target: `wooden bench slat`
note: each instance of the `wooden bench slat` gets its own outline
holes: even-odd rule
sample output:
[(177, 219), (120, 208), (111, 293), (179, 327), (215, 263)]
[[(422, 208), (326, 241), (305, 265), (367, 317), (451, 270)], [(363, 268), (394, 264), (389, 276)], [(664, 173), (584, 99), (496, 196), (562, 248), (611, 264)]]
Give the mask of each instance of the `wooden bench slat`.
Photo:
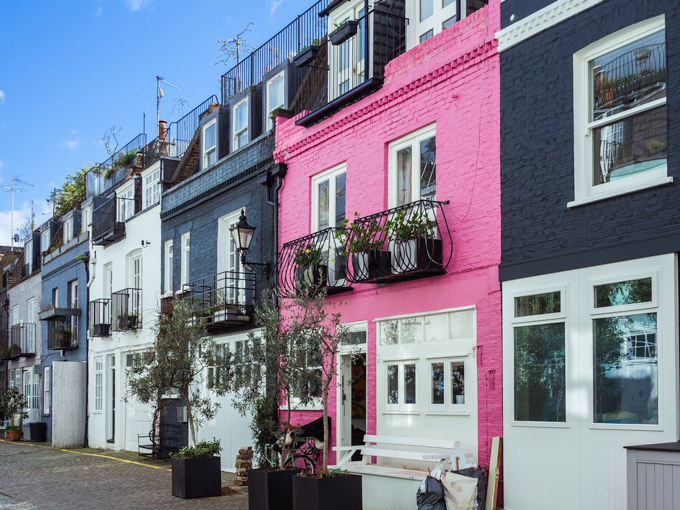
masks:
[(461, 441), (451, 440), (444, 440), (421, 438), (411, 438), (395, 436), (390, 436), (368, 435), (368, 434), (364, 436), (364, 442), (368, 443), (391, 444), (408, 446), (451, 449), (459, 448), (461, 445)]
[(417, 452), (394, 450), (390, 450), (375, 448), (365, 447), (361, 449), (361, 454), (365, 456), (385, 457), (432, 462), (438, 462), (446, 458), (448, 455), (444, 454), (434, 459), (432, 454), (429, 454)]

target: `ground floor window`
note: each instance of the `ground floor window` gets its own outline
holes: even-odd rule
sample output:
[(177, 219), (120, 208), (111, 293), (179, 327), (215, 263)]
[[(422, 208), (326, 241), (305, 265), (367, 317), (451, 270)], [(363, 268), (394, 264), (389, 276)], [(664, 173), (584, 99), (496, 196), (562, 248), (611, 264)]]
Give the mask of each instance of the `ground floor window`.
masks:
[(45, 367), (43, 373), (44, 374), (43, 379), (44, 391), (43, 395), (44, 407), (44, 414), (49, 416), (50, 412), (50, 407), (51, 401), (50, 397), (51, 393), (51, 367)]
[(94, 412), (103, 412), (103, 357), (95, 357), (94, 360), (94, 389), (95, 393), (94, 400)]

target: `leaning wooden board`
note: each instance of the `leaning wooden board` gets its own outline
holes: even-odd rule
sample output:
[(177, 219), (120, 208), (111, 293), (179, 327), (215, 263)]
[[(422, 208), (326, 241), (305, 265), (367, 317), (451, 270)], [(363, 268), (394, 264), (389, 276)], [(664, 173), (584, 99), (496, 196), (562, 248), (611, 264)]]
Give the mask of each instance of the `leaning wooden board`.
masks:
[(497, 506), (497, 500), (499, 477), (500, 461), (502, 453), (502, 437), (494, 437), (492, 441), (492, 448), (489, 469), (486, 502), (485, 510), (496, 510)]

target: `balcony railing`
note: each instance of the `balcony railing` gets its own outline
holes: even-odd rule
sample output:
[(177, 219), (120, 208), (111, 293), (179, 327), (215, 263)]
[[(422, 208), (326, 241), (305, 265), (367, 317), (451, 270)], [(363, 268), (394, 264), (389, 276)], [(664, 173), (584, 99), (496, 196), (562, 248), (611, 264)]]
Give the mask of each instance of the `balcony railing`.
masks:
[(90, 335), (93, 337), (105, 337), (111, 335), (111, 299), (103, 298), (99, 298), (90, 302), (89, 314), (90, 330)]
[(115, 152), (109, 159), (91, 169), (86, 175), (86, 198), (100, 195), (124, 180), (127, 176), (128, 172), (128, 165), (132, 156), (133, 152), (140, 152), (146, 145), (146, 135), (143, 133), (138, 135), (129, 142), (123, 147)]
[(344, 105), (356, 101), (383, 83), (385, 65), (406, 50), (406, 21), (403, 3), (396, 0), (383, 0), (375, 3), (373, 9), (356, 20), (350, 20), (339, 26), (316, 45), (306, 49), (295, 57), (294, 61), (297, 65), (308, 69), (304, 77), (290, 108), (294, 114), (305, 112), (295, 123), (305, 126), (326, 118)]
[(198, 128), (201, 116), (209, 109), (212, 104), (216, 104), (218, 101), (217, 95), (212, 95), (192, 110), (177, 121), (170, 123), (166, 133), (162, 136), (157, 137), (144, 147), (145, 161), (143, 166), (148, 167), (163, 157), (181, 158), (187, 149), (195, 133)]
[(134, 199), (116, 197), (112, 195), (94, 209), (92, 219), (92, 227), (93, 245), (99, 245), (106, 246), (122, 238), (125, 234), (125, 220), (134, 213), (135, 201)]
[(28, 357), (35, 356), (36, 352), (36, 334), (35, 336), (36, 327), (36, 323), (25, 323), (12, 326), (10, 332), (10, 345), (16, 353), (15, 345), (19, 347), (18, 355), (22, 357)]
[(123, 331), (140, 329), (142, 326), (142, 290), (138, 288), (128, 288), (112, 293), (112, 325), (113, 331)]
[(451, 235), (443, 207), (449, 203), (426, 200), (420, 200), (379, 213), (355, 219), (346, 229), (347, 235), (346, 243), (348, 258), (346, 278), (352, 283), (391, 283), (443, 274), (451, 259), (453, 251)]
[(278, 286), (284, 295), (290, 295), (306, 287), (312, 291), (324, 289), (329, 294), (351, 290), (351, 286), (347, 279), (346, 232), (341, 228), (327, 228), (313, 234), (285, 243), (278, 257)]
[(319, 15), (328, 6), (328, 0), (321, 0), (299, 16), (282, 30), (250, 54), (222, 76), (221, 80), (222, 88), (222, 104), (227, 105), (232, 97), (248, 88), (262, 82), (264, 75), (296, 55), (304, 48), (310, 46), (316, 41), (321, 41), (327, 34), (327, 20)]
[(47, 320), (47, 342), (49, 350), (72, 350), (78, 348), (79, 318), (77, 315), (71, 315), (59, 316), (55, 315), (51, 319)]
[(256, 275), (252, 273), (232, 271), (225, 271), (206, 278), (197, 280), (183, 286), (183, 299), (189, 300), (194, 310), (195, 315), (205, 326), (210, 331), (230, 328), (237, 326), (251, 324), (253, 317), (256, 294)]

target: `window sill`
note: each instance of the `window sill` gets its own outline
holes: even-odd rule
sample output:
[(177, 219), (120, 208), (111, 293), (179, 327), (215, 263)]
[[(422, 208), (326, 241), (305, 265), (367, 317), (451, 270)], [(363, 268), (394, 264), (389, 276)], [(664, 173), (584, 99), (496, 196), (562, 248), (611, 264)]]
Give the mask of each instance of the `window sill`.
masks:
[(531, 421), (521, 422), (513, 421), (510, 426), (517, 427), (542, 428), (552, 428), (567, 429), (572, 428), (571, 425), (565, 422), (541, 422)]
[(425, 413), (428, 416), (469, 416), (471, 415), (470, 411), (465, 411), (462, 410), (458, 411), (429, 411)]
[(383, 410), (382, 413), (384, 415), (418, 415), (423, 414), (419, 411), (397, 410)]
[(583, 197), (567, 203), (567, 208), (572, 208), (611, 198), (636, 192), (641, 190), (664, 185), (669, 184), (673, 182), (673, 177), (669, 176), (664, 177), (660, 177), (643, 182), (634, 184), (594, 195)]

